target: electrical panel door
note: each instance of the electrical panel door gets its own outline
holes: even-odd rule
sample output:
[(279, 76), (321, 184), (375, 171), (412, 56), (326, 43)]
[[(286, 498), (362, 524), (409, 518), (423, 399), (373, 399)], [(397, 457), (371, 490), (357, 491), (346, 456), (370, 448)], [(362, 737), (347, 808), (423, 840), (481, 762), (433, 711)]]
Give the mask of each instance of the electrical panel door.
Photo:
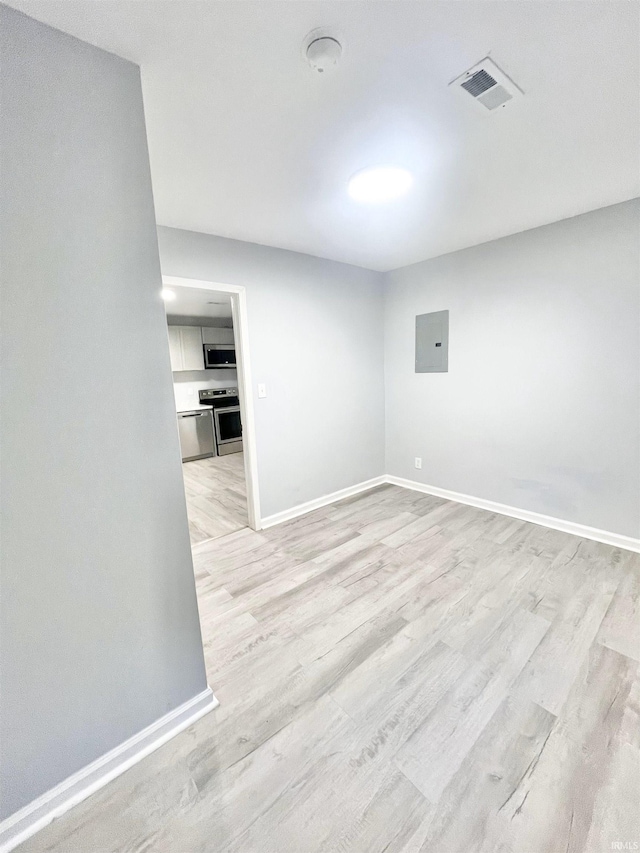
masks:
[(449, 311), (445, 310), (416, 316), (415, 369), (415, 373), (448, 372)]

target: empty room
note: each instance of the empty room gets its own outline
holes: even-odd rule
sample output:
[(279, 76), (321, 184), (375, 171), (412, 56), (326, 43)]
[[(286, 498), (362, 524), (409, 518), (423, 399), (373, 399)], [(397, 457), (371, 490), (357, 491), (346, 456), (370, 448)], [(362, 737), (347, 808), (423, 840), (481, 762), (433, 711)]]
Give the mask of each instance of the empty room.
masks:
[(623, 0), (11, 0), (0, 4), (0, 335), (0, 853), (603, 853), (640, 847), (640, 2)]

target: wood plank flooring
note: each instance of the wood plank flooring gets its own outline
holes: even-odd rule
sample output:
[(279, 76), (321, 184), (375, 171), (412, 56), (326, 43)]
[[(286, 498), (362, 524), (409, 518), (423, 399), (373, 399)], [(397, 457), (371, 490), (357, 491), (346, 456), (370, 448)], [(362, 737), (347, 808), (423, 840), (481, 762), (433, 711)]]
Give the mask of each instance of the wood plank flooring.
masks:
[(193, 547), (208, 678), (221, 706), (22, 846), (21, 851), (228, 853), (473, 853), (600, 853), (640, 841), (638, 594), (640, 590), (640, 555), (392, 486), (385, 486), (259, 533), (246, 528)]
[(235, 453), (224, 456), (209, 458), (183, 463), (183, 471), (190, 535), (192, 545), (211, 538), (216, 538), (241, 529), (247, 526), (247, 503), (243, 453)]

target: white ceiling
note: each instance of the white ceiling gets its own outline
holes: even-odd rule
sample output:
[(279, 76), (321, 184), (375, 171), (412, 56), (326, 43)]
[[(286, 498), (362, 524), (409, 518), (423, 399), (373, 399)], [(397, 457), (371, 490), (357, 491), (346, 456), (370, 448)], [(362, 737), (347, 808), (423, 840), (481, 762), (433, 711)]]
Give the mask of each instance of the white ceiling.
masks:
[[(640, 3), (632, 2), (486, 0), (322, 2), (211, 0), (10, 0), (11, 6), (141, 65), (157, 219), (162, 224), (302, 251), (379, 270), (397, 267), (640, 195), (638, 153), (640, 145), (639, 84)], [(494, 114), (483, 114), (475, 103), (458, 97), (446, 84), (489, 53), (525, 92), (525, 97)], [(347, 197), (347, 180), (354, 171), (377, 162), (409, 167), (417, 177), (410, 196), (379, 208), (362, 207)], [(301, 43), (309, 29), (330, 25), (344, 44), (343, 61), (333, 73), (317, 74), (301, 59)]]
[(228, 293), (179, 286), (165, 288), (174, 292), (176, 298), (172, 301), (165, 302), (165, 308), (167, 316), (174, 317), (208, 318), (220, 321), (215, 325), (232, 327), (232, 318), (231, 299)]

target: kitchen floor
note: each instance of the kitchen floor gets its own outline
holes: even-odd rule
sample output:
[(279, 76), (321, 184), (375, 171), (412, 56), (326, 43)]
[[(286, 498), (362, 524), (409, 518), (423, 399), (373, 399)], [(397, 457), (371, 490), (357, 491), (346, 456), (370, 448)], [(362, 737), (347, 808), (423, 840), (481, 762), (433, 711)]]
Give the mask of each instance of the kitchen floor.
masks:
[(240, 530), (248, 524), (246, 489), (243, 452), (229, 455), (198, 460), (183, 463), (183, 472), (191, 541), (192, 545)]
[[(602, 853), (638, 839), (637, 786), (640, 555), (517, 520), (388, 485), (257, 533), (248, 528), (195, 546), (193, 552), (208, 680), (221, 706), (25, 843), (20, 853), (115, 853), (214, 853), (497, 853)], [(214, 470), (216, 459), (190, 465), (189, 471)]]

